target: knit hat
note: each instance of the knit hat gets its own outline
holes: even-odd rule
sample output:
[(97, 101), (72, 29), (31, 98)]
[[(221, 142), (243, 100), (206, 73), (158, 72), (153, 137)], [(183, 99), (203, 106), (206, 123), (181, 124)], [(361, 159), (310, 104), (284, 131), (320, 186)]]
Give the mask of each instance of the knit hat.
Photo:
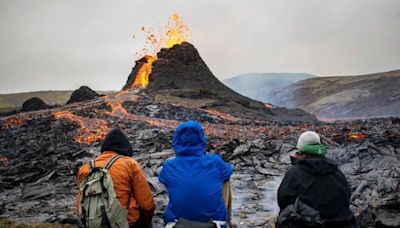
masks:
[(125, 156), (132, 156), (133, 154), (133, 150), (128, 138), (123, 131), (117, 128), (115, 128), (110, 131), (106, 136), (105, 140), (104, 140), (101, 148), (101, 152), (108, 151), (112, 151)]
[(297, 147), (300, 151), (306, 146), (309, 145), (317, 144), (321, 144), (320, 138), (318, 134), (316, 132), (312, 131), (307, 131), (303, 133), (302, 133), (299, 138), (298, 140)]

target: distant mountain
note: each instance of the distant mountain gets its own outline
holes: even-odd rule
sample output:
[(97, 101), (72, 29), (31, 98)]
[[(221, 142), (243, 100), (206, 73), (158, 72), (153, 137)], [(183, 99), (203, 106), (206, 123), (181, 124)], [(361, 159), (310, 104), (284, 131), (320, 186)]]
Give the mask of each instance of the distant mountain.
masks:
[(298, 81), (310, 78), (316, 77), (315, 75), (300, 73), (250, 73), (241, 75), (231, 78), (223, 80), (222, 82), (229, 87), (239, 93), (243, 95), (251, 98), (257, 100), (267, 103), (274, 103), (270, 100), (275, 98), (269, 96), (274, 94), (272, 93), (278, 92), (284, 88)]
[(270, 93), (266, 96), (272, 97), (271, 101), (274, 105), (283, 106), (291, 108), (300, 108), (314, 114), (319, 117), (336, 118), (348, 118), (394, 116), (400, 116), (400, 69), (394, 71), (358, 76), (322, 77), (306, 79), (288, 86), (278, 93)]

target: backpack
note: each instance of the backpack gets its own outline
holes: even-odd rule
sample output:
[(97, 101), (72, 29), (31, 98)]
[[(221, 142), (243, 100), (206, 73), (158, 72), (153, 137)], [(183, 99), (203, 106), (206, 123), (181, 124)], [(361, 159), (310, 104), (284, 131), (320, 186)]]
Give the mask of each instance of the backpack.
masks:
[(298, 197), (294, 203), (287, 206), (279, 215), (276, 222), (276, 228), (301, 228), (305, 227), (316, 228), (323, 228), (325, 222), (320, 217), (320, 213), (316, 210), (305, 203)]
[(127, 209), (121, 207), (116, 195), (111, 175), (108, 171), (115, 161), (121, 157), (121, 155), (118, 155), (111, 158), (106, 164), (104, 168), (96, 167), (94, 159), (90, 163), (90, 173), (85, 177), (80, 186), (80, 197), (81, 207), (80, 216), (83, 226), (87, 228), (129, 228), (127, 217), (128, 213)]

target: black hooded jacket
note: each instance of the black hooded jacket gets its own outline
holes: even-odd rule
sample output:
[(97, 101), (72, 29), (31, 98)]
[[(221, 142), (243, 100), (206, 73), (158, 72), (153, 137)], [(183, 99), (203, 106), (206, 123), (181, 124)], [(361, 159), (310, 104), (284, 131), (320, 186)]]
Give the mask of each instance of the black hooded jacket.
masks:
[(296, 162), (287, 172), (278, 190), (278, 203), (281, 210), (282, 211), (289, 205), (294, 203), (296, 199), (299, 195), (301, 200), (308, 205), (319, 211), (321, 218), (325, 220), (327, 224), (332, 223), (354, 223), (354, 217), (349, 208), (351, 193), (351, 189), (349, 184), (345, 177), (338, 168), (335, 162), (323, 156), (314, 155), (312, 156), (308, 156)]
[(108, 151), (112, 151), (118, 153), (118, 154), (131, 157), (133, 155), (133, 151), (132, 146), (129, 141), (129, 140), (122, 130), (116, 128), (112, 130), (107, 134), (105, 139), (102, 144), (101, 151), (101, 152)]

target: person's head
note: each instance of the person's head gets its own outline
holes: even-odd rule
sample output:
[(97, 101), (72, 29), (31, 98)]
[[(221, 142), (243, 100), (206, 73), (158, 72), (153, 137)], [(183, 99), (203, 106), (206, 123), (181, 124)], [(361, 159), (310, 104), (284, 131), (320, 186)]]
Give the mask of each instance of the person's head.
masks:
[(302, 150), (305, 146), (315, 144), (321, 144), (320, 138), (318, 134), (316, 132), (312, 131), (305, 131), (307, 132), (303, 132), (300, 136), (297, 143), (297, 149)]
[(132, 156), (133, 154), (133, 150), (128, 138), (123, 131), (117, 128), (114, 129), (113, 129), (106, 135), (105, 139), (102, 144), (101, 151), (101, 152), (108, 151), (112, 151), (125, 156)]
[(205, 135), (201, 126), (198, 122), (194, 121), (188, 121), (182, 123), (177, 127), (173, 136), (172, 145), (175, 151), (177, 156), (201, 156), (205, 155), (206, 143)]
[(306, 131), (300, 135), (299, 140), (298, 138), (297, 149), (298, 149), (300, 154), (315, 155), (325, 155), (327, 151), (326, 147), (323, 145), (321, 143), (320, 137), (316, 132), (312, 131)]

